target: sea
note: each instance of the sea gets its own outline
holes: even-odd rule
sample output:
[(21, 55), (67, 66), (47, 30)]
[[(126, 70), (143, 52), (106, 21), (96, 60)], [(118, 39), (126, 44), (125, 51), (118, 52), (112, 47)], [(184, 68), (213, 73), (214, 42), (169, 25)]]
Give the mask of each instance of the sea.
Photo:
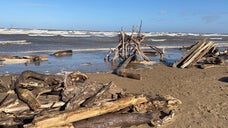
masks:
[[(26, 64), (22, 63), (14, 64), (0, 64), (0, 75), (11, 74), (18, 74), (26, 70), (32, 70), (41, 73), (50, 74), (77, 71), (89, 73), (112, 72), (117, 66), (103, 60), (110, 49), (115, 47), (115, 46), (119, 40), (118, 31), (94, 31), (72, 30), (48, 30), (32, 29), (0, 28), (0, 56), (24, 56), (33, 55), (44, 56), (48, 56), (48, 61), (44, 61), (39, 64)], [(214, 41), (220, 51), (228, 49), (228, 34), (210, 33), (198, 33), (154, 32), (141, 32), (145, 35), (145, 39), (142, 43), (142, 50), (151, 50), (148, 46), (155, 46), (159, 48), (165, 48), (165, 54), (164, 58), (167, 63), (172, 63), (178, 60), (187, 50), (180, 50), (181, 47), (186, 46), (190, 46), (205, 37), (206, 37), (208, 41)], [(68, 56), (60, 57), (50, 56), (55, 52), (63, 50), (73, 50), (73, 56)], [(148, 55), (152, 63), (159, 63), (159, 56)], [(126, 32), (127, 34), (131, 34), (131, 32)]]

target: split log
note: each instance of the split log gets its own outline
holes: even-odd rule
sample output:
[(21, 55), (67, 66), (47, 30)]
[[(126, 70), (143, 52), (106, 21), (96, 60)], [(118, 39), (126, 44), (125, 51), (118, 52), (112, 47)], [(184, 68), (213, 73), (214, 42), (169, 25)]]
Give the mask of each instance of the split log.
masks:
[(147, 124), (161, 124), (162, 120), (158, 117), (161, 115), (157, 112), (153, 112), (155, 113), (123, 113), (125, 114), (117, 113), (112, 113), (95, 117), (83, 120), (76, 122), (72, 123), (75, 128), (99, 128), (116, 127), (129, 127), (134, 125)]
[(73, 52), (72, 50), (65, 50), (61, 51), (58, 51), (52, 54), (54, 56), (59, 57), (66, 56), (70, 56), (74, 53)]
[(106, 103), (99, 107), (86, 108), (82, 108), (80, 109), (56, 113), (53, 115), (48, 115), (35, 118), (31, 124), (25, 125), (25, 127), (30, 128), (28, 127), (39, 128), (47, 128), (51, 127), (64, 125), (67, 124), (81, 120), (97, 116), (105, 114), (110, 112), (114, 112), (122, 109), (132, 105), (143, 103), (147, 101), (147, 98), (143, 96), (139, 96), (137, 97), (133, 96), (129, 96), (129, 97), (122, 98), (116, 101)]

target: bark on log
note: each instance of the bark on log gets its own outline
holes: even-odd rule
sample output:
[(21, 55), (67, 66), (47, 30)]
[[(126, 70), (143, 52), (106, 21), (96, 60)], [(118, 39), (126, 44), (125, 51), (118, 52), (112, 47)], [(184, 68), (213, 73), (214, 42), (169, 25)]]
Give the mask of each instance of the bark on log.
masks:
[(160, 114), (155, 112), (153, 113), (127, 113), (123, 114), (119, 113), (112, 113), (99, 116), (83, 120), (76, 122), (73, 123), (73, 126), (76, 128), (99, 128), (116, 127), (129, 127), (133, 125), (148, 124), (154, 123), (157, 122), (161, 122), (161, 119), (159, 118)]
[(61, 112), (57, 114), (55, 112), (55, 115), (50, 115), (38, 117), (33, 120), (33, 123), (24, 126), (28, 128), (30, 127), (37, 128), (46, 128), (63, 125), (67, 124), (81, 120), (97, 116), (111, 112), (114, 112), (132, 105), (138, 104), (142, 103), (147, 102), (147, 98), (142, 96), (137, 97), (133, 96), (129, 96), (118, 100), (116, 101), (106, 103), (99, 107), (85, 108), (69, 111)]

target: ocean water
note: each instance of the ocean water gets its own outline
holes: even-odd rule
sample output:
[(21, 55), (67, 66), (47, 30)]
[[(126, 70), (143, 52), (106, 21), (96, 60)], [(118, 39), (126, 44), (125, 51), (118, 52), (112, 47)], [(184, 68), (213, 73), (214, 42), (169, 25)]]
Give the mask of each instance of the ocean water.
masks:
[[(43, 62), (38, 65), (32, 64), (27, 65), (23, 64), (9, 64), (0, 66), (0, 74), (11, 74), (20, 73), (25, 70), (33, 70), (42, 73), (56, 73), (70, 71), (93, 72), (110, 72), (116, 67), (111, 64), (103, 61), (106, 54), (110, 48), (114, 48), (118, 40), (118, 32), (107, 32), (85, 31), (73, 31), (67, 30), (63, 31), (57, 30), (45, 30), (23, 29), (0, 29), (0, 56), (16, 56), (37, 55), (41, 55), (48, 56), (48, 61)], [(189, 46), (200, 40), (203, 37), (207, 37), (209, 41), (214, 41), (217, 45), (221, 51), (228, 48), (228, 34), (213, 34), (191, 33), (176, 33), (154, 32), (146, 32), (148, 33), (143, 33), (146, 37), (142, 45), (142, 50), (150, 50), (149, 45), (156, 46), (162, 48), (166, 48), (165, 60), (170, 63), (171, 63), (179, 59), (186, 51), (184, 50), (182, 51), (177, 48), (184, 46)], [(62, 50), (73, 50), (73, 55), (71, 56), (59, 57), (49, 56), (53, 53)], [(154, 62), (159, 63), (159, 56), (147, 56)]]

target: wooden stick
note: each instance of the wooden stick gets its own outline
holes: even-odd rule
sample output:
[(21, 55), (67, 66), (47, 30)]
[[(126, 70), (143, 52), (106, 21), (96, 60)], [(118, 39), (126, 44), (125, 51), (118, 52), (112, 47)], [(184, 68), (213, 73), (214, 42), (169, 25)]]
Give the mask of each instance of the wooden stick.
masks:
[(132, 105), (138, 104), (142, 103), (147, 102), (147, 98), (143, 96), (136, 97), (134, 96), (130, 96), (128, 97), (122, 98), (116, 101), (110, 102), (108, 102), (99, 107), (86, 108), (82, 108), (80, 109), (56, 113), (53, 115), (49, 115), (38, 117), (33, 120), (33, 123), (24, 126), (27, 128), (33, 127), (34, 128), (47, 128), (51, 127), (64, 125), (67, 124), (81, 120), (97, 116), (105, 114), (110, 112), (114, 112)]

